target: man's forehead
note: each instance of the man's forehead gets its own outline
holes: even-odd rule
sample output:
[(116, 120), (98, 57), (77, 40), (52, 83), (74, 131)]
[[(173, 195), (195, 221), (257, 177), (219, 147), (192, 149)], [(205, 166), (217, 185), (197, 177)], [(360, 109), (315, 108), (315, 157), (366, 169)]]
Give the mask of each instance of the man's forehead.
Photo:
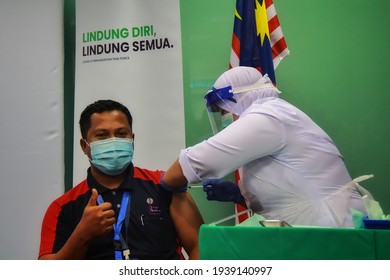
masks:
[(113, 120), (117, 119), (118, 120), (122, 119), (127, 121), (126, 115), (123, 112), (116, 110), (112, 111), (107, 111), (99, 113), (97, 112), (92, 114), (91, 117), (91, 122), (94, 121), (102, 121)]
[(125, 127), (130, 128), (130, 126), (128, 120), (126, 116), (123, 112), (119, 111), (107, 111), (109, 112), (96, 113), (92, 114), (91, 117), (91, 127), (110, 126)]

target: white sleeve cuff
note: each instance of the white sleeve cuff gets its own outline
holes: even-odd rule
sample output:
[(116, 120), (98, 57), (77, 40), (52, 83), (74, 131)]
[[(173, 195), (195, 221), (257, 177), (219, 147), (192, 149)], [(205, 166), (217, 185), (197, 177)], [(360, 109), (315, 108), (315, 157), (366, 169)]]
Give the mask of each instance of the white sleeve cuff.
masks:
[(183, 174), (186, 178), (188, 182), (189, 183), (197, 183), (202, 182), (202, 180), (195, 172), (189, 162), (187, 156), (188, 149), (182, 149), (180, 153), (179, 160), (179, 162), (183, 172)]

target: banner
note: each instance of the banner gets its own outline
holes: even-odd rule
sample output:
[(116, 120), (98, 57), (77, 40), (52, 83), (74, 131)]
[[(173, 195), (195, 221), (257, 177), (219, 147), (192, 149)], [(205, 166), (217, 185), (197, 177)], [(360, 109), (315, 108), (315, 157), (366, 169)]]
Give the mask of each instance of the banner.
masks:
[[(149, 169), (167, 169), (179, 154), (180, 149), (185, 147), (184, 117), (180, 17), (180, 0), (145, 0), (141, 1), (131, 0), (76, 0), (76, 45), (75, 108), (73, 177), (74, 185), (86, 177), (86, 170), (89, 166), (89, 161), (80, 148), (79, 141), (81, 137), (78, 123), (82, 110), (88, 105), (99, 99), (112, 99), (120, 102), (127, 106), (134, 118), (133, 127), (135, 138), (134, 164)], [(162, 6), (165, 13), (160, 12)]]

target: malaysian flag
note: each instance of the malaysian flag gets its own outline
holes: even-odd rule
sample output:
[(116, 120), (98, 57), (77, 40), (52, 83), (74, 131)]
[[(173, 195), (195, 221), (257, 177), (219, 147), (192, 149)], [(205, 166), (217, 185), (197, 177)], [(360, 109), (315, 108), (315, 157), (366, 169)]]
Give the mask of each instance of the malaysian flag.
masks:
[[(284, 57), (288, 56), (289, 52), (283, 35), (273, 1), (274, 0), (237, 0), (235, 13), (233, 34), (232, 39), (232, 48), (230, 60), (230, 68), (237, 66), (247, 66), (254, 67), (260, 71), (263, 75), (267, 74), (275, 85), (276, 83), (275, 75), (274, 71)], [(240, 223), (249, 217), (249, 211), (244, 214), (238, 215), (236, 219), (236, 223)], [(235, 209), (236, 213), (245, 212), (246, 208), (236, 203)], [(236, 182), (239, 182), (239, 176), (236, 170)]]
[(232, 48), (230, 60), (230, 67), (241, 66), (248, 66), (257, 68), (263, 74), (267, 73), (271, 80), (276, 83), (274, 71), (284, 57), (288, 56), (289, 52), (283, 35), (273, 1), (274, 0), (237, 0), (236, 5), (232, 43)]

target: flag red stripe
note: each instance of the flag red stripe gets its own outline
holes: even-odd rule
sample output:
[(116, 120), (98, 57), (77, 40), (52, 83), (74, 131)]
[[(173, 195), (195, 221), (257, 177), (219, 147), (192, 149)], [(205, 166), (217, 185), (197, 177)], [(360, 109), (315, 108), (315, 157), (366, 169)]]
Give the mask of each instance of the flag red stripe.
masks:
[(264, 0), (264, 1), (266, 5), (266, 9), (267, 8), (272, 5), (273, 5), (273, 0)]
[(286, 42), (283, 36), (279, 41), (274, 44), (272, 48), (273, 59), (279, 55), (281, 53), (287, 48)]
[[(242, 223), (244, 221), (249, 218), (249, 213), (244, 213), (246, 214), (242, 214), (237, 217), (238, 223)], [(236, 204), (236, 213), (239, 213), (248, 209), (248, 208), (245, 207), (239, 204)]]
[(240, 41), (237, 36), (233, 33), (232, 40), (232, 50), (234, 51), (238, 58), (239, 56), (240, 58)]
[(280, 24), (277, 16), (272, 17), (274, 18), (268, 19), (269, 32), (270, 34), (276, 29), (280, 26)]

